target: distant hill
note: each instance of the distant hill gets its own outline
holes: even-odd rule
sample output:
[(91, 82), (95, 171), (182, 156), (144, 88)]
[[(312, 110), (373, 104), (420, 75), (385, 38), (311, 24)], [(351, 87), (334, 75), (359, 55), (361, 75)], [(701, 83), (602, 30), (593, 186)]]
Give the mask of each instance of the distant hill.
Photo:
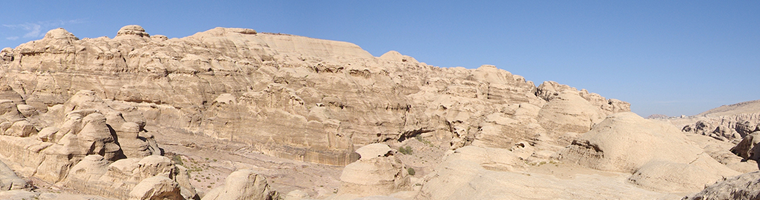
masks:
[(645, 118), (650, 119), (665, 119), (669, 118), (669, 116), (661, 114), (653, 114)]
[(725, 105), (706, 111), (702, 113), (698, 114), (698, 116), (718, 116), (733, 115), (749, 113), (760, 113), (760, 100), (754, 100), (752, 101), (748, 101), (729, 105)]

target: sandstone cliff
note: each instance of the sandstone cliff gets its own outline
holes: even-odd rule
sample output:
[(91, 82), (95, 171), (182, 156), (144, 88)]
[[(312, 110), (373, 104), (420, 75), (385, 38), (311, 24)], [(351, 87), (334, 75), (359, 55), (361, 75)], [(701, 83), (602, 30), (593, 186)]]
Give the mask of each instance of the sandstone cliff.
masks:
[[(18, 109), (21, 114), (34, 110), (44, 111), (49, 107), (65, 103), (80, 90), (86, 90), (105, 100), (116, 102), (142, 114), (146, 123), (162, 127), (174, 127), (224, 140), (244, 142), (269, 155), (317, 163), (345, 165), (355, 160), (354, 149), (372, 143), (392, 140), (400, 141), (420, 135), (436, 144), (456, 148), (469, 144), (491, 147), (510, 147), (518, 141), (528, 141), (561, 147), (570, 143), (573, 134), (585, 132), (609, 114), (630, 110), (628, 103), (547, 81), (538, 87), (524, 78), (486, 64), (477, 69), (434, 67), (393, 51), (376, 58), (355, 44), (288, 35), (260, 33), (250, 29), (230, 28), (217, 28), (182, 38), (169, 39), (165, 36), (148, 34), (142, 27), (131, 25), (120, 29), (114, 38), (78, 38), (64, 29), (55, 29), (48, 32), (43, 39), (0, 50), (0, 73), (9, 95), (0, 94), (3, 99), (26, 102)], [(10, 127), (11, 132), (25, 134), (24, 124)], [(121, 125), (131, 131), (133, 125)], [(136, 144), (135, 149), (145, 149)]]

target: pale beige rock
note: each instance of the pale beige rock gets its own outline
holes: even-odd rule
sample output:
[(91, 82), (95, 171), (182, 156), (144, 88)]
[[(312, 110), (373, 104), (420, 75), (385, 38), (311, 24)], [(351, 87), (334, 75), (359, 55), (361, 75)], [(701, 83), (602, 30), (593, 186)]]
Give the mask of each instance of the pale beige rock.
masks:
[(74, 184), (80, 184), (92, 181), (96, 181), (107, 172), (107, 168), (109, 164), (107, 160), (103, 156), (99, 155), (89, 155), (85, 157), (80, 162), (73, 166), (70, 170), (66, 180)]
[(393, 154), (393, 150), (387, 145), (382, 143), (377, 143), (373, 144), (367, 145), (360, 148), (355, 151), (360, 155), (360, 160), (369, 160), (374, 158), (383, 157), (388, 157), (388, 156)]
[(737, 199), (748, 200), (752, 200), (760, 198), (760, 172), (750, 172), (715, 183), (706, 187), (702, 191), (684, 198), (682, 199), (697, 200), (733, 200)]
[(250, 170), (239, 170), (230, 174), (225, 181), (225, 185), (218, 187), (211, 191), (202, 198), (204, 200), (266, 200), (279, 198), (279, 194), (271, 189), (270, 188), (265, 177), (261, 176)]
[(140, 174), (140, 177), (145, 178), (156, 176), (162, 174), (174, 174), (175, 167), (171, 160), (168, 157), (155, 155), (151, 155), (141, 159), (137, 164), (137, 167)]
[[(119, 30), (113, 40), (106, 37), (79, 39), (63, 29), (51, 30), (43, 39), (0, 51), (0, 70), (8, 87), (0, 88), (0, 105), (0, 128), (14, 132), (25, 123), (31, 123), (40, 133), (28, 132), (36, 138), (0, 137), (0, 154), (19, 164), (31, 175), (52, 182), (78, 184), (85, 193), (108, 192), (111, 197), (125, 198), (129, 190), (145, 179), (157, 176), (167, 177), (178, 184), (183, 198), (196, 196), (186, 169), (173, 165), (162, 157), (153, 135), (168, 130), (207, 136), (217, 139), (250, 144), (251, 148), (245, 150), (288, 159), (333, 165), (347, 165), (359, 159), (357, 148), (380, 142), (395, 142), (417, 137), (425, 139), (427, 146), (460, 150), (460, 156), (472, 150), (467, 145), (474, 145), (497, 157), (477, 158), (489, 161), (478, 165), (487, 170), (519, 170), (525, 166), (515, 164), (550, 160), (557, 150), (609, 114), (630, 110), (627, 103), (552, 82), (539, 89), (531, 81), (491, 65), (484, 65), (476, 69), (442, 68), (428, 65), (394, 51), (375, 57), (354, 44), (281, 34), (261, 33), (251, 29), (217, 28), (183, 38), (171, 38), (148, 34), (141, 26), (129, 25)], [(385, 160), (349, 170), (395, 176), (372, 179), (393, 180), (392, 184), (368, 181), (355, 183), (388, 186), (389, 190), (409, 189), (404, 166), (383, 148), (359, 161)], [(565, 103), (546, 95), (555, 92), (570, 94), (574, 103)], [(524, 145), (517, 156), (490, 147), (511, 148), (517, 144)], [(80, 180), (75, 173), (81, 169), (85, 171)], [(412, 190), (395, 197), (408, 197)], [(146, 123), (157, 129), (145, 130)]]
[(341, 194), (353, 194), (363, 196), (386, 195), (400, 191), (410, 190), (411, 188), (408, 172), (406, 167), (398, 158), (393, 155), (393, 152), (386, 144), (378, 143), (376, 144), (368, 145), (357, 150), (362, 157), (361, 159), (348, 165), (344, 168), (340, 178), (342, 183), (338, 193)]
[(756, 100), (721, 106), (704, 112), (694, 116), (684, 116), (677, 118), (671, 118), (664, 120), (672, 123), (678, 127), (682, 127), (682, 131), (696, 134), (707, 135), (720, 140), (725, 140), (737, 143), (744, 137), (749, 134), (756, 131), (760, 131), (757, 125), (760, 121), (760, 100)]
[(389, 51), (379, 57), (381, 59), (383, 59), (395, 62), (408, 62), (417, 63), (419, 62), (415, 59), (409, 56), (403, 55), (396, 51)]
[(180, 200), (184, 199), (180, 192), (180, 188), (178, 184), (172, 180), (166, 177), (162, 176), (155, 176), (150, 178), (145, 179), (135, 186), (129, 194), (129, 200)]
[(57, 199), (66, 200), (117, 200), (114, 198), (109, 198), (100, 196), (88, 195), (75, 194), (55, 193), (41, 193), (37, 198), (40, 200), (59, 200)]
[(742, 173), (752, 172), (758, 170), (758, 165), (755, 160), (751, 160), (745, 159), (730, 151), (730, 150), (737, 145), (731, 142), (718, 140), (714, 138), (707, 136), (692, 134), (687, 134), (688, 138), (696, 143), (708, 154), (714, 159), (732, 169)]
[(111, 163), (99, 155), (89, 155), (73, 167), (71, 169), (65, 180), (58, 184), (67, 186), (89, 194), (120, 198), (135, 198), (139, 199), (144, 197), (159, 196), (173, 196), (173, 198), (175, 185), (177, 189), (176, 194), (181, 199), (194, 199), (198, 197), (194, 187), (189, 183), (190, 179), (187, 170), (183, 167), (174, 165), (169, 158), (156, 155), (148, 156), (140, 159), (136, 158), (121, 159), (115, 162)]
[(567, 132), (582, 133), (589, 131), (591, 127), (603, 120), (604, 114), (601, 109), (597, 108), (574, 92), (562, 92), (560, 93), (554, 93), (547, 104), (540, 110), (537, 119), (539, 124), (551, 134), (550, 138), (559, 138), (559, 144), (567, 144), (575, 138), (563, 138), (557, 137)]
[[(282, 34), (260, 33), (250, 29), (232, 28), (217, 28), (182, 38), (151, 37), (141, 26), (129, 25), (118, 31), (114, 40), (104, 37), (80, 40), (62, 29), (53, 30), (42, 40), (23, 44), (13, 49), (3, 50), (3, 65), (12, 88), (24, 97), (26, 102), (39, 110), (65, 103), (61, 116), (75, 109), (96, 109), (108, 117), (111, 109), (96, 100), (94, 96), (116, 102), (130, 102), (135, 107), (118, 110), (128, 118), (129, 112), (138, 111), (145, 116), (144, 122), (182, 129), (187, 132), (204, 134), (219, 139), (250, 143), (258, 150), (272, 156), (333, 165), (347, 165), (356, 159), (352, 154), (357, 147), (388, 140), (401, 140), (423, 134), (432, 136), (434, 144), (448, 144), (453, 149), (479, 141), (485, 146), (508, 148), (515, 142), (533, 140), (556, 130), (541, 130), (536, 127), (537, 112), (511, 112), (519, 108), (503, 109), (503, 105), (541, 108), (546, 102), (533, 83), (494, 66), (486, 65), (474, 70), (459, 68), (441, 68), (419, 63), (411, 57), (393, 51), (376, 58), (355, 44)], [(597, 94), (572, 90), (606, 114), (628, 110), (627, 103), (608, 100)], [(154, 144), (145, 151), (145, 145), (133, 140), (122, 147), (128, 158), (155, 154)], [(509, 120), (486, 122), (480, 117), (503, 111), (506, 119), (515, 120), (507, 124), (495, 124)], [(86, 92), (71, 94), (81, 90), (90, 90)], [(77, 76), (73, 74), (87, 74), (91, 76)]]
[(630, 111), (630, 104), (616, 99), (607, 99), (596, 93), (591, 93), (584, 89), (579, 91), (575, 88), (571, 87), (567, 85), (563, 85), (553, 81), (546, 81), (539, 85), (536, 92), (536, 96), (540, 97), (548, 101), (560, 94), (568, 92), (569, 93), (577, 94), (586, 100), (591, 104), (596, 107), (602, 110), (605, 114), (605, 115), (614, 113)]
[[(724, 176), (712, 169), (685, 163), (677, 163), (665, 161), (651, 161), (640, 168), (628, 179), (633, 183), (644, 187), (651, 190), (670, 192), (676, 193), (683, 192), (690, 192), (697, 191), (704, 188), (706, 184), (710, 184), (714, 182), (730, 176)], [(703, 157), (699, 159), (711, 159), (708, 157)]]
[(13, 190), (30, 189), (31, 185), (29, 184), (24, 180), (18, 177), (15, 172), (2, 162), (0, 160), (0, 191), (11, 190)]
[(21, 190), (11, 190), (9, 191), (0, 191), (0, 199), (11, 200), (19, 200), (36, 199), (37, 195), (37, 194), (34, 193), (29, 191)]
[(623, 172), (634, 174), (629, 179), (634, 183), (645, 187), (663, 189), (670, 191), (694, 191), (723, 177), (738, 175), (739, 173), (717, 162), (682, 134), (673, 126), (667, 123), (644, 119), (633, 113), (627, 112), (610, 115), (591, 130), (572, 142), (573, 143), (560, 153), (561, 159), (566, 162), (577, 163), (581, 165), (600, 170)]
[(117, 32), (116, 38), (117, 37), (124, 36), (132, 36), (145, 37), (149, 37), (151, 36), (147, 33), (145, 31), (141, 26), (137, 25), (128, 25), (123, 27)]
[(287, 193), (283, 199), (284, 200), (298, 200), (305, 199), (309, 196), (308, 193), (305, 192), (301, 190), (294, 190), (292, 191)]
[(32, 124), (26, 121), (18, 121), (14, 123), (6, 130), (4, 135), (7, 135), (17, 137), (28, 137), (32, 135), (36, 135), (38, 131), (37, 131), (35, 126)]
[(627, 183), (626, 179), (618, 174), (608, 174), (599, 172), (583, 173), (584, 169), (580, 168), (563, 169), (570, 165), (561, 165), (557, 170), (575, 171), (577, 174), (568, 178), (564, 177), (525, 171), (527, 165), (509, 150), (468, 146), (452, 151), (437, 168), (434, 173), (425, 176), (426, 181), (415, 199), (422, 200), (433, 199), (437, 200), (456, 199), (654, 199), (663, 198), (668, 199), (666, 194), (645, 190)]

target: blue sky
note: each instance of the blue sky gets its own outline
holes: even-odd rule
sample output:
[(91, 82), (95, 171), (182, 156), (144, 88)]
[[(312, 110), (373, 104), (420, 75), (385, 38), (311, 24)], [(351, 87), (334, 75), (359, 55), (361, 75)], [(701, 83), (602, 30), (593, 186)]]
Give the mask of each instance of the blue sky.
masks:
[(658, 113), (672, 116), (697, 114), (711, 108), (760, 98), (760, 1), (479, 1), (457, 2), (421, 1), (65, 1), (14, 1), (4, 3), (0, 10), (3, 16), (0, 20), (0, 47), (14, 47), (27, 41), (39, 39), (50, 29), (63, 27), (81, 38), (107, 36), (113, 38), (120, 27), (131, 24), (142, 25), (149, 34), (159, 34), (171, 37), (183, 37), (216, 27), (242, 27), (264, 32), (278, 32), (355, 43), (376, 56), (393, 49), (435, 66), (476, 68), (484, 64), (492, 64), (537, 83), (549, 80), (630, 102), (633, 111), (642, 116)]

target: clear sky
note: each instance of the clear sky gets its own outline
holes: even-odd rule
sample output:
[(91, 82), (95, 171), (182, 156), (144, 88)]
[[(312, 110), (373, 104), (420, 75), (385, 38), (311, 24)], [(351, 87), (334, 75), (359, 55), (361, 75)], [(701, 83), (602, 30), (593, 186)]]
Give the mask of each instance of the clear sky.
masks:
[(261, 32), (285, 33), (310, 37), (353, 42), (377, 57), (392, 49), (434, 66), (476, 68), (484, 64), (492, 64), (537, 83), (550, 80), (632, 103), (632, 111), (642, 116), (658, 113), (672, 116), (697, 114), (711, 108), (760, 98), (760, 1), (458, 1), (266, 1), (4, 1), (0, 9), (0, 47), (14, 47), (27, 41), (39, 39), (50, 29), (62, 27), (81, 38), (107, 36), (113, 38), (120, 27), (131, 24), (142, 25), (149, 34), (159, 34), (171, 37), (184, 37), (216, 27), (234, 27), (251, 28)]

